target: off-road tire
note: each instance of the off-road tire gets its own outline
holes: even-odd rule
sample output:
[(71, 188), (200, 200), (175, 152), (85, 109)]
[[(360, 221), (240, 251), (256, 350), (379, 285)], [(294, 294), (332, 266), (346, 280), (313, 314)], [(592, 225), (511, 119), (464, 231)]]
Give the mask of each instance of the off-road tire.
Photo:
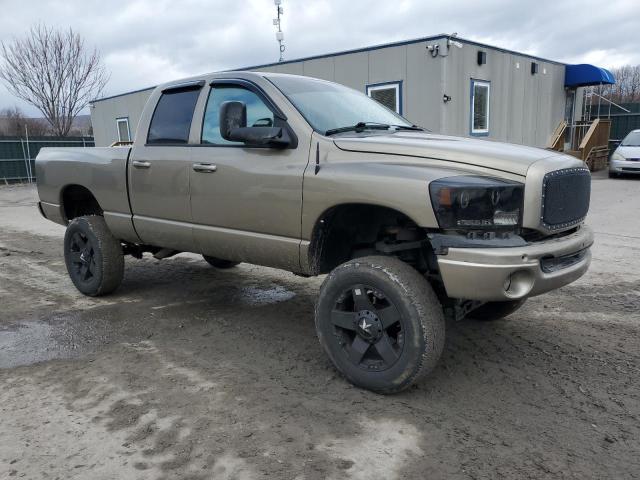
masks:
[(500, 302), (489, 302), (482, 305), (468, 314), (468, 317), (480, 321), (492, 321), (501, 319), (515, 312), (525, 303), (526, 299)]
[[(106, 295), (116, 290), (121, 283), (124, 273), (124, 258), (120, 241), (112, 235), (103, 217), (93, 215), (74, 218), (67, 228), (64, 240), (64, 254), (66, 267), (70, 277), (76, 288), (82, 293), (88, 296), (99, 296)], [(84, 267), (90, 270), (90, 275), (85, 273)], [(86, 259), (81, 255), (86, 252)], [(86, 241), (83, 248), (81, 243)]]
[(212, 266), (218, 269), (229, 269), (239, 265), (240, 262), (237, 262), (221, 259), (214, 257), (203, 255), (204, 260)]
[[(321, 287), (315, 311), (315, 324), (319, 340), (334, 365), (349, 381), (358, 386), (378, 393), (389, 394), (399, 392), (407, 388), (434, 368), (443, 351), (445, 334), (445, 321), (442, 307), (431, 286), (421, 274), (409, 265), (396, 258), (380, 256), (372, 256), (351, 260), (339, 266), (329, 273)], [(343, 338), (351, 332), (337, 327), (332, 318), (337, 302), (347, 297), (345, 291), (357, 296), (361, 292), (353, 286), (367, 285), (384, 296), (384, 300), (374, 299), (395, 307), (398, 314), (400, 327), (395, 324), (403, 333), (402, 346), (399, 341), (394, 345), (397, 361), (381, 371), (370, 371), (354, 363), (347, 350), (355, 345), (355, 337), (351, 345)], [(357, 319), (365, 309), (359, 311), (353, 296), (353, 309)], [(388, 328), (382, 322), (383, 335), (388, 335)], [(377, 356), (377, 344), (371, 344), (371, 348), (376, 348)], [(366, 350), (362, 358), (369, 354), (370, 350)], [(339, 313), (350, 314), (350, 310)]]

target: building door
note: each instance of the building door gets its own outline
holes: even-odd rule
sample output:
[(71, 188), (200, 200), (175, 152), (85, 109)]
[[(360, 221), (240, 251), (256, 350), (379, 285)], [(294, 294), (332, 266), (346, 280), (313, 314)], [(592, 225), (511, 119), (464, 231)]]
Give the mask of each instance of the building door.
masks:
[(279, 126), (281, 121), (274, 113), (275, 107), (257, 87), (242, 81), (223, 80), (212, 85), (205, 110), (200, 148), (193, 148), (190, 176), (192, 217), (195, 241), (201, 253), (226, 260), (243, 261), (297, 271), (299, 267), (303, 174), (309, 158), (309, 144), (298, 144), (297, 148), (278, 149), (251, 147), (225, 140), (220, 136), (219, 125), (220, 104), (227, 101), (242, 101), (247, 106), (247, 126)]
[(572, 140), (574, 135), (575, 125), (575, 109), (576, 89), (567, 89), (566, 92), (565, 115), (565, 120), (567, 124), (567, 127), (565, 131), (565, 140), (564, 151), (571, 150)]

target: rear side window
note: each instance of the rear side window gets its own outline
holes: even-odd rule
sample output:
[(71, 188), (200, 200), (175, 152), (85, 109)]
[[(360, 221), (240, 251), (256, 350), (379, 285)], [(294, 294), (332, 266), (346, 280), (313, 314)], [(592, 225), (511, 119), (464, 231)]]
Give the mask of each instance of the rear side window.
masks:
[(147, 144), (188, 144), (189, 132), (196, 103), (200, 92), (200, 88), (190, 88), (188, 89), (172, 90), (163, 93), (158, 102), (151, 121), (147, 139)]

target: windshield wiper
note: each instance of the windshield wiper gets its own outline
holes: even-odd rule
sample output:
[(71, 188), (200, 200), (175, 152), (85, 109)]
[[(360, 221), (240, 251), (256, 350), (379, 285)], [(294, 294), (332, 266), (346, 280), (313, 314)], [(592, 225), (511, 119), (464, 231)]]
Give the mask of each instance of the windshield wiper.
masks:
[(354, 125), (330, 129), (325, 132), (325, 136), (330, 136), (339, 133), (352, 131), (359, 132), (369, 129), (387, 130), (392, 126), (391, 125), (374, 122), (359, 122)]
[(416, 125), (406, 126), (408, 125), (391, 125), (398, 130), (402, 130), (419, 131), (425, 131), (425, 129)]
[(349, 132), (349, 131), (362, 132), (366, 130), (387, 130), (393, 128), (397, 130), (410, 130), (423, 131), (423, 128), (413, 125), (412, 126), (406, 125), (392, 125), (374, 122), (359, 122), (354, 125), (330, 129), (325, 132), (325, 136), (330, 136), (338, 133)]

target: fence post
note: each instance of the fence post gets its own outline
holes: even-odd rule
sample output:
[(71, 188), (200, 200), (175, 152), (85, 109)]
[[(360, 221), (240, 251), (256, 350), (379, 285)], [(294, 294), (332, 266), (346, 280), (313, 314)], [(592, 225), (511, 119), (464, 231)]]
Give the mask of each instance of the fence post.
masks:
[(27, 171), (29, 183), (33, 183), (33, 177), (31, 167), (31, 158), (30, 154), (29, 141), (28, 126), (26, 123), (25, 126), (26, 143), (27, 151), (27, 155), (28, 173)]
[[(25, 167), (27, 178), (28, 180), (29, 178), (28, 167), (27, 162), (25, 148), (24, 143), (24, 139), (20, 138), (21, 146), (23, 154), (23, 158), (25, 163)], [(22, 178), (20, 181), (22, 182)]]

